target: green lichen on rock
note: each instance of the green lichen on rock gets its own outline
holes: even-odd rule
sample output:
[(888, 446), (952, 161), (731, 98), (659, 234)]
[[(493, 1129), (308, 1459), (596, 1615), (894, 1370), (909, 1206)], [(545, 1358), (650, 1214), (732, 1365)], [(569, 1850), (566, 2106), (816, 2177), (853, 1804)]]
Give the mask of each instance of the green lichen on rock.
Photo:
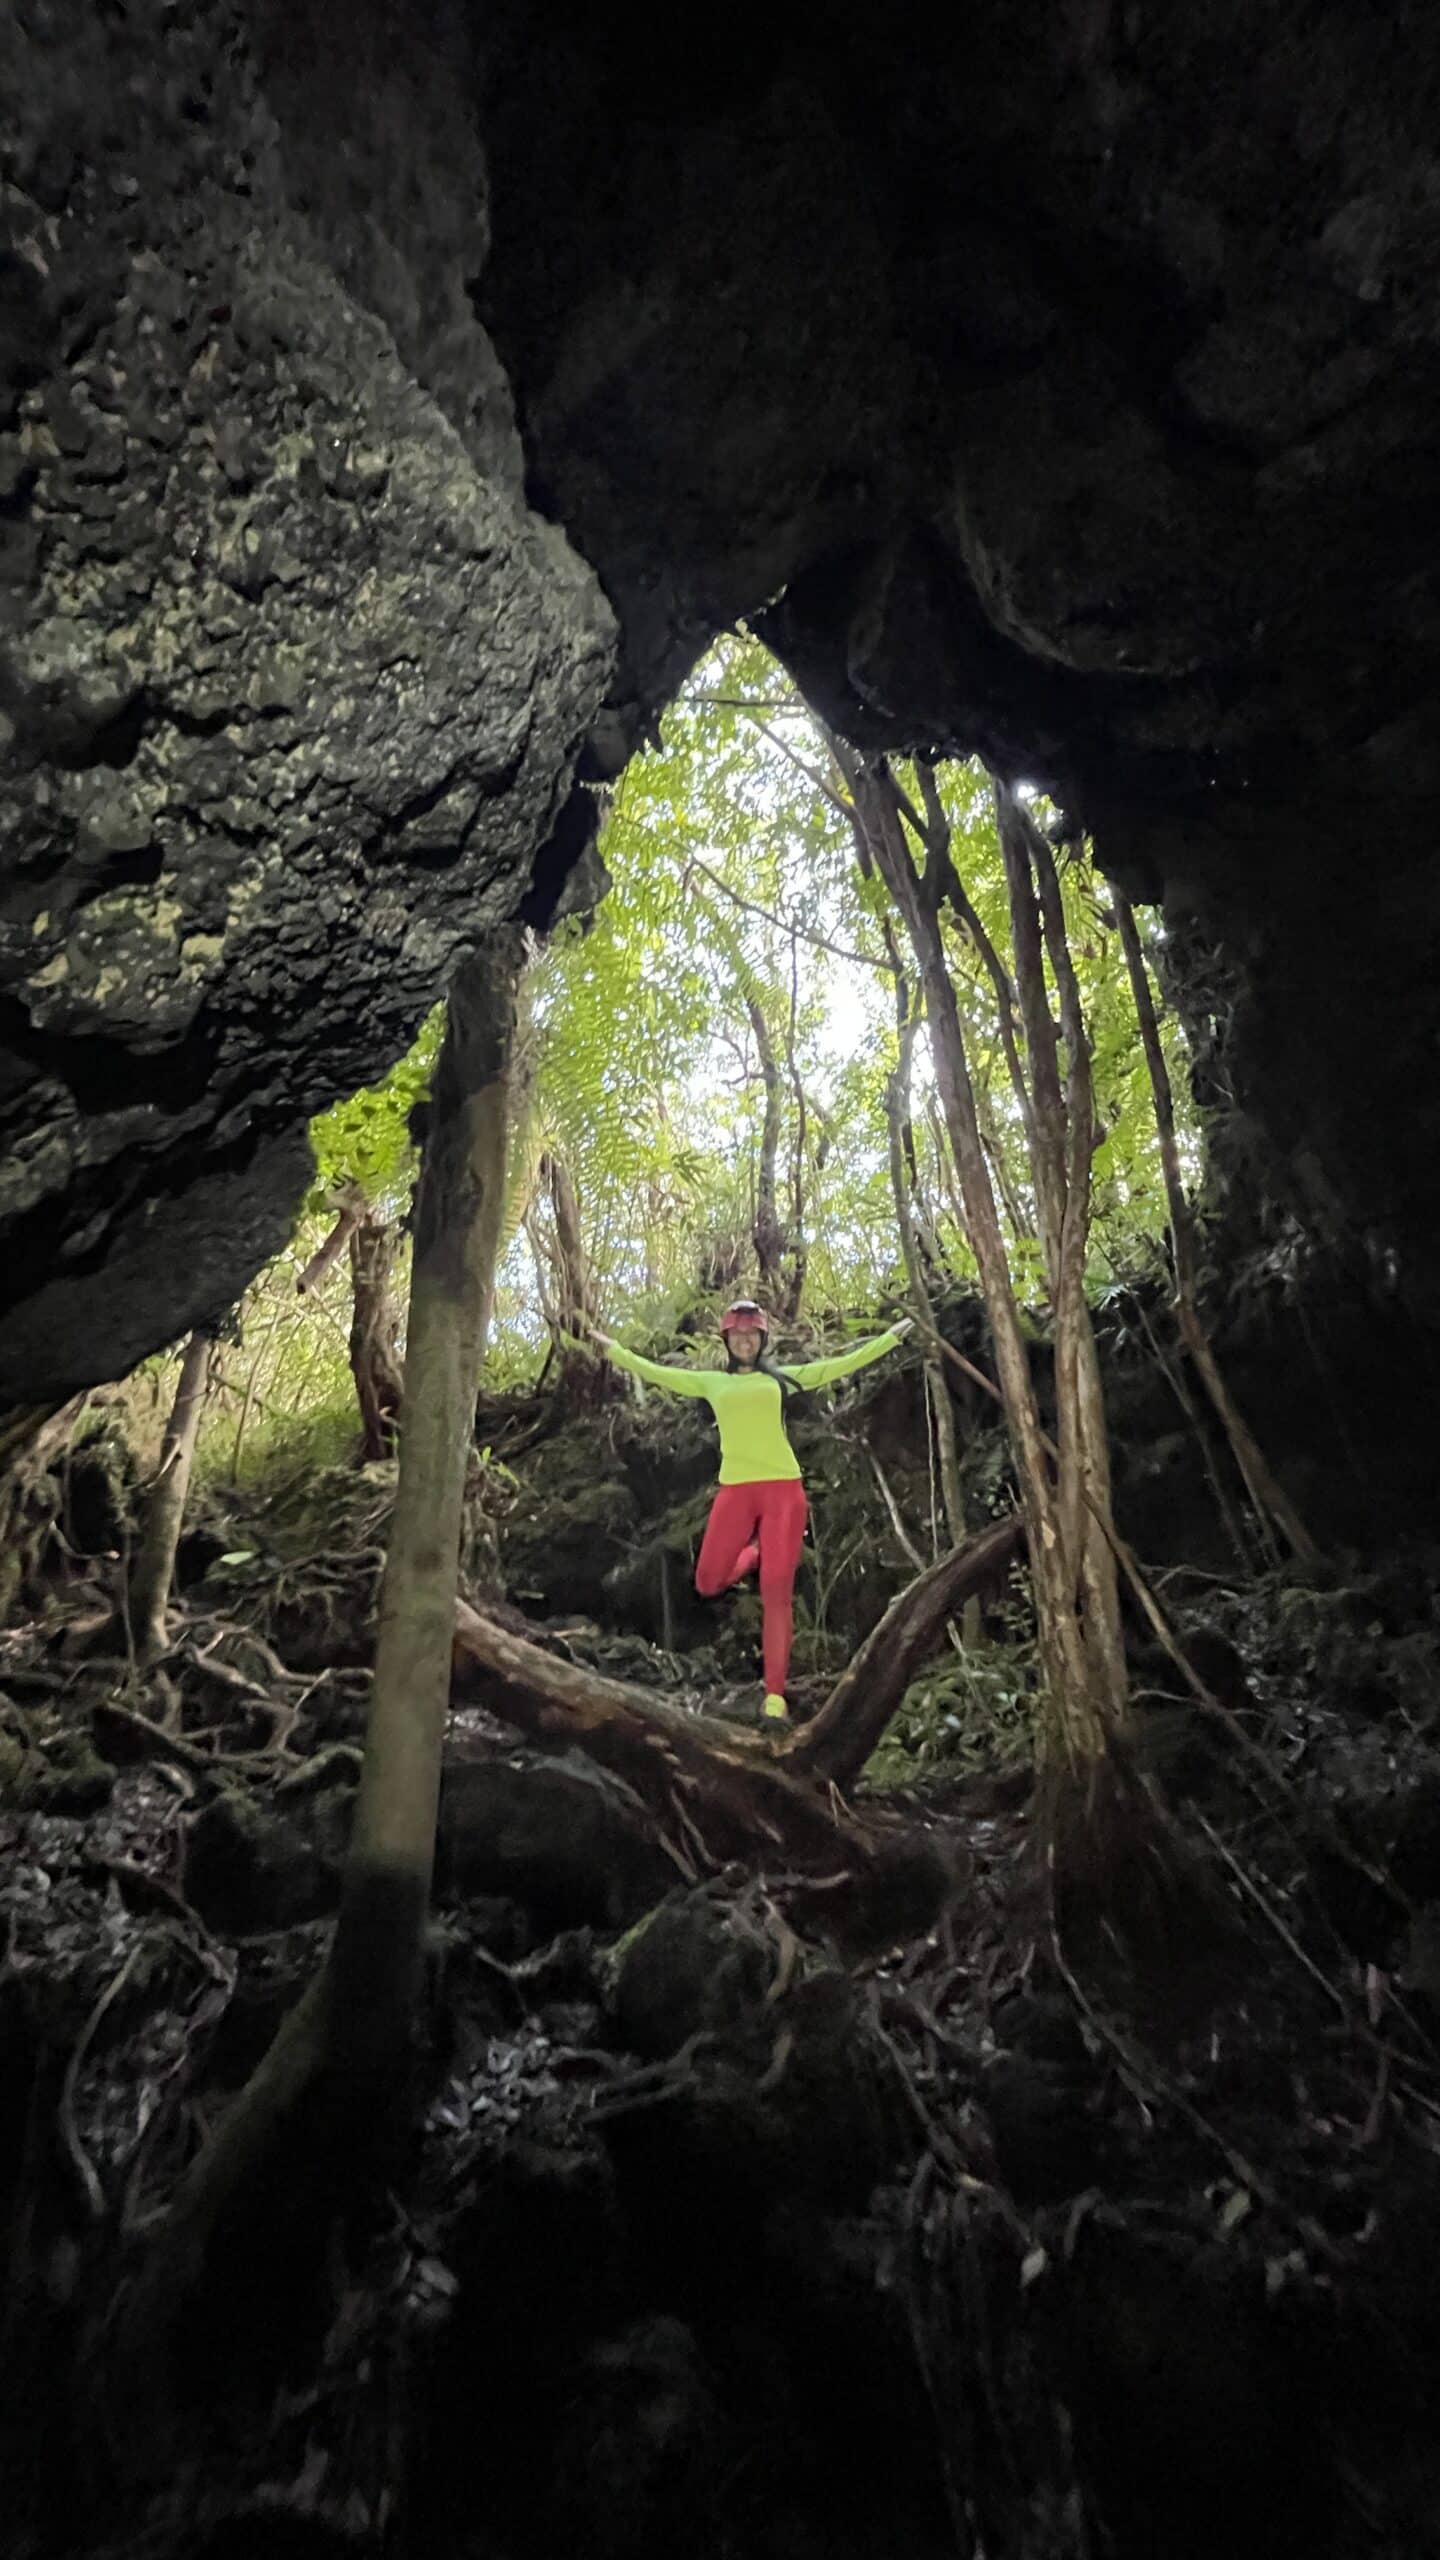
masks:
[[(215, 4), (185, 14), (151, 0), (119, 18), (63, 4), (43, 33), (23, 14), (0, 33), (10, 187), (3, 215), (25, 332), (0, 417), (13, 496), (4, 532), (0, 689), (8, 722), (0, 970), (10, 1055), (0, 1086), (0, 1231), (8, 1235), (0, 1393), (103, 1378), (235, 1295), (294, 1214), (300, 1155), (286, 1133), (397, 1056), (475, 930), (521, 903), (609, 674), (614, 626), (597, 583), (559, 532), (527, 511), (507, 393), (468, 294), (484, 258), (483, 164), (453, 64), (420, 47), (410, 68), (414, 115), (467, 175), (471, 210), (425, 208), (378, 170), (363, 212), (305, 219), (288, 184), (286, 116), (312, 113), (241, 16)], [(148, 1194), (173, 1196), (211, 1182), (207, 1267), (175, 1249), (180, 1222), (147, 1236), (143, 1312), (127, 1257)], [(423, 275), (426, 319), (398, 285), (409, 269)]]

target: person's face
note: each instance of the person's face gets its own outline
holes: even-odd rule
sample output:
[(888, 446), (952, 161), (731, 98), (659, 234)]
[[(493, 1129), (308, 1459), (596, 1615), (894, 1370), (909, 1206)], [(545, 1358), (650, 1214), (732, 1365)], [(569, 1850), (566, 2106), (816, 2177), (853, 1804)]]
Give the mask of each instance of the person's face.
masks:
[(751, 1366), (759, 1358), (764, 1338), (760, 1329), (752, 1326), (742, 1326), (731, 1329), (728, 1338), (730, 1349), (737, 1363), (743, 1366)]

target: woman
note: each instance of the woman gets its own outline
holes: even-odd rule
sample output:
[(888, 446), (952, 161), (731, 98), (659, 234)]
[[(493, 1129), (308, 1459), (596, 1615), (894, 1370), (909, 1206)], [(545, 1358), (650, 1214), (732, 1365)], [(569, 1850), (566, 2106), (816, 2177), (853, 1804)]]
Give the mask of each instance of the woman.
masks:
[(725, 1371), (675, 1368), (648, 1361), (597, 1331), (595, 1340), (615, 1364), (671, 1394), (708, 1401), (719, 1426), (721, 1450), (719, 1485), (710, 1512), (696, 1568), (696, 1589), (709, 1598), (739, 1582), (758, 1565), (763, 1612), (764, 1714), (777, 1720), (788, 1717), (786, 1690), (793, 1630), (793, 1589), (808, 1511), (799, 1468), (784, 1429), (783, 1398), (786, 1387), (819, 1388), (861, 1369), (894, 1348), (912, 1326), (907, 1318), (885, 1333), (834, 1357), (793, 1365), (767, 1361), (768, 1321), (756, 1302), (742, 1298), (727, 1308), (720, 1328), (728, 1359)]

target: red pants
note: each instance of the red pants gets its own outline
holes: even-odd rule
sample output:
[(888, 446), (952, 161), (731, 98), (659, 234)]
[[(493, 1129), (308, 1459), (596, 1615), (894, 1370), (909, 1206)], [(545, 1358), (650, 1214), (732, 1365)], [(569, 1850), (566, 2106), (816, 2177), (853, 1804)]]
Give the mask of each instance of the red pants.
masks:
[(808, 1507), (802, 1483), (792, 1479), (720, 1486), (712, 1503), (697, 1563), (695, 1582), (700, 1595), (711, 1598), (739, 1581), (758, 1565), (763, 1614), (763, 1664), (767, 1692), (785, 1695), (793, 1631), (793, 1587), (802, 1549)]

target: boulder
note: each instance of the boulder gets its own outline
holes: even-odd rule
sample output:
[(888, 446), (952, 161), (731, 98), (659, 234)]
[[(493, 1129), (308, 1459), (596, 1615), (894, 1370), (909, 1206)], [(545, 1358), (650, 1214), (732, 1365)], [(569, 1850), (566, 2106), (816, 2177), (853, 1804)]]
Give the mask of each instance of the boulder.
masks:
[(224, 1936), (275, 1932), (334, 1910), (339, 1895), (339, 1862), (316, 1847), (296, 1823), (259, 1805), (247, 1791), (231, 1785), (205, 1805), (190, 1825), (185, 1858), (185, 1894), (206, 1924)]
[(666, 1894), (676, 1873), (646, 1810), (623, 1782), (577, 1754), (550, 1758), (468, 1754), (448, 1759), (442, 1789), (438, 1841), (438, 1889), (449, 1898), (504, 1895), (521, 1902), (539, 1924), (558, 1929), (590, 1923), (609, 1929), (623, 1928)]

